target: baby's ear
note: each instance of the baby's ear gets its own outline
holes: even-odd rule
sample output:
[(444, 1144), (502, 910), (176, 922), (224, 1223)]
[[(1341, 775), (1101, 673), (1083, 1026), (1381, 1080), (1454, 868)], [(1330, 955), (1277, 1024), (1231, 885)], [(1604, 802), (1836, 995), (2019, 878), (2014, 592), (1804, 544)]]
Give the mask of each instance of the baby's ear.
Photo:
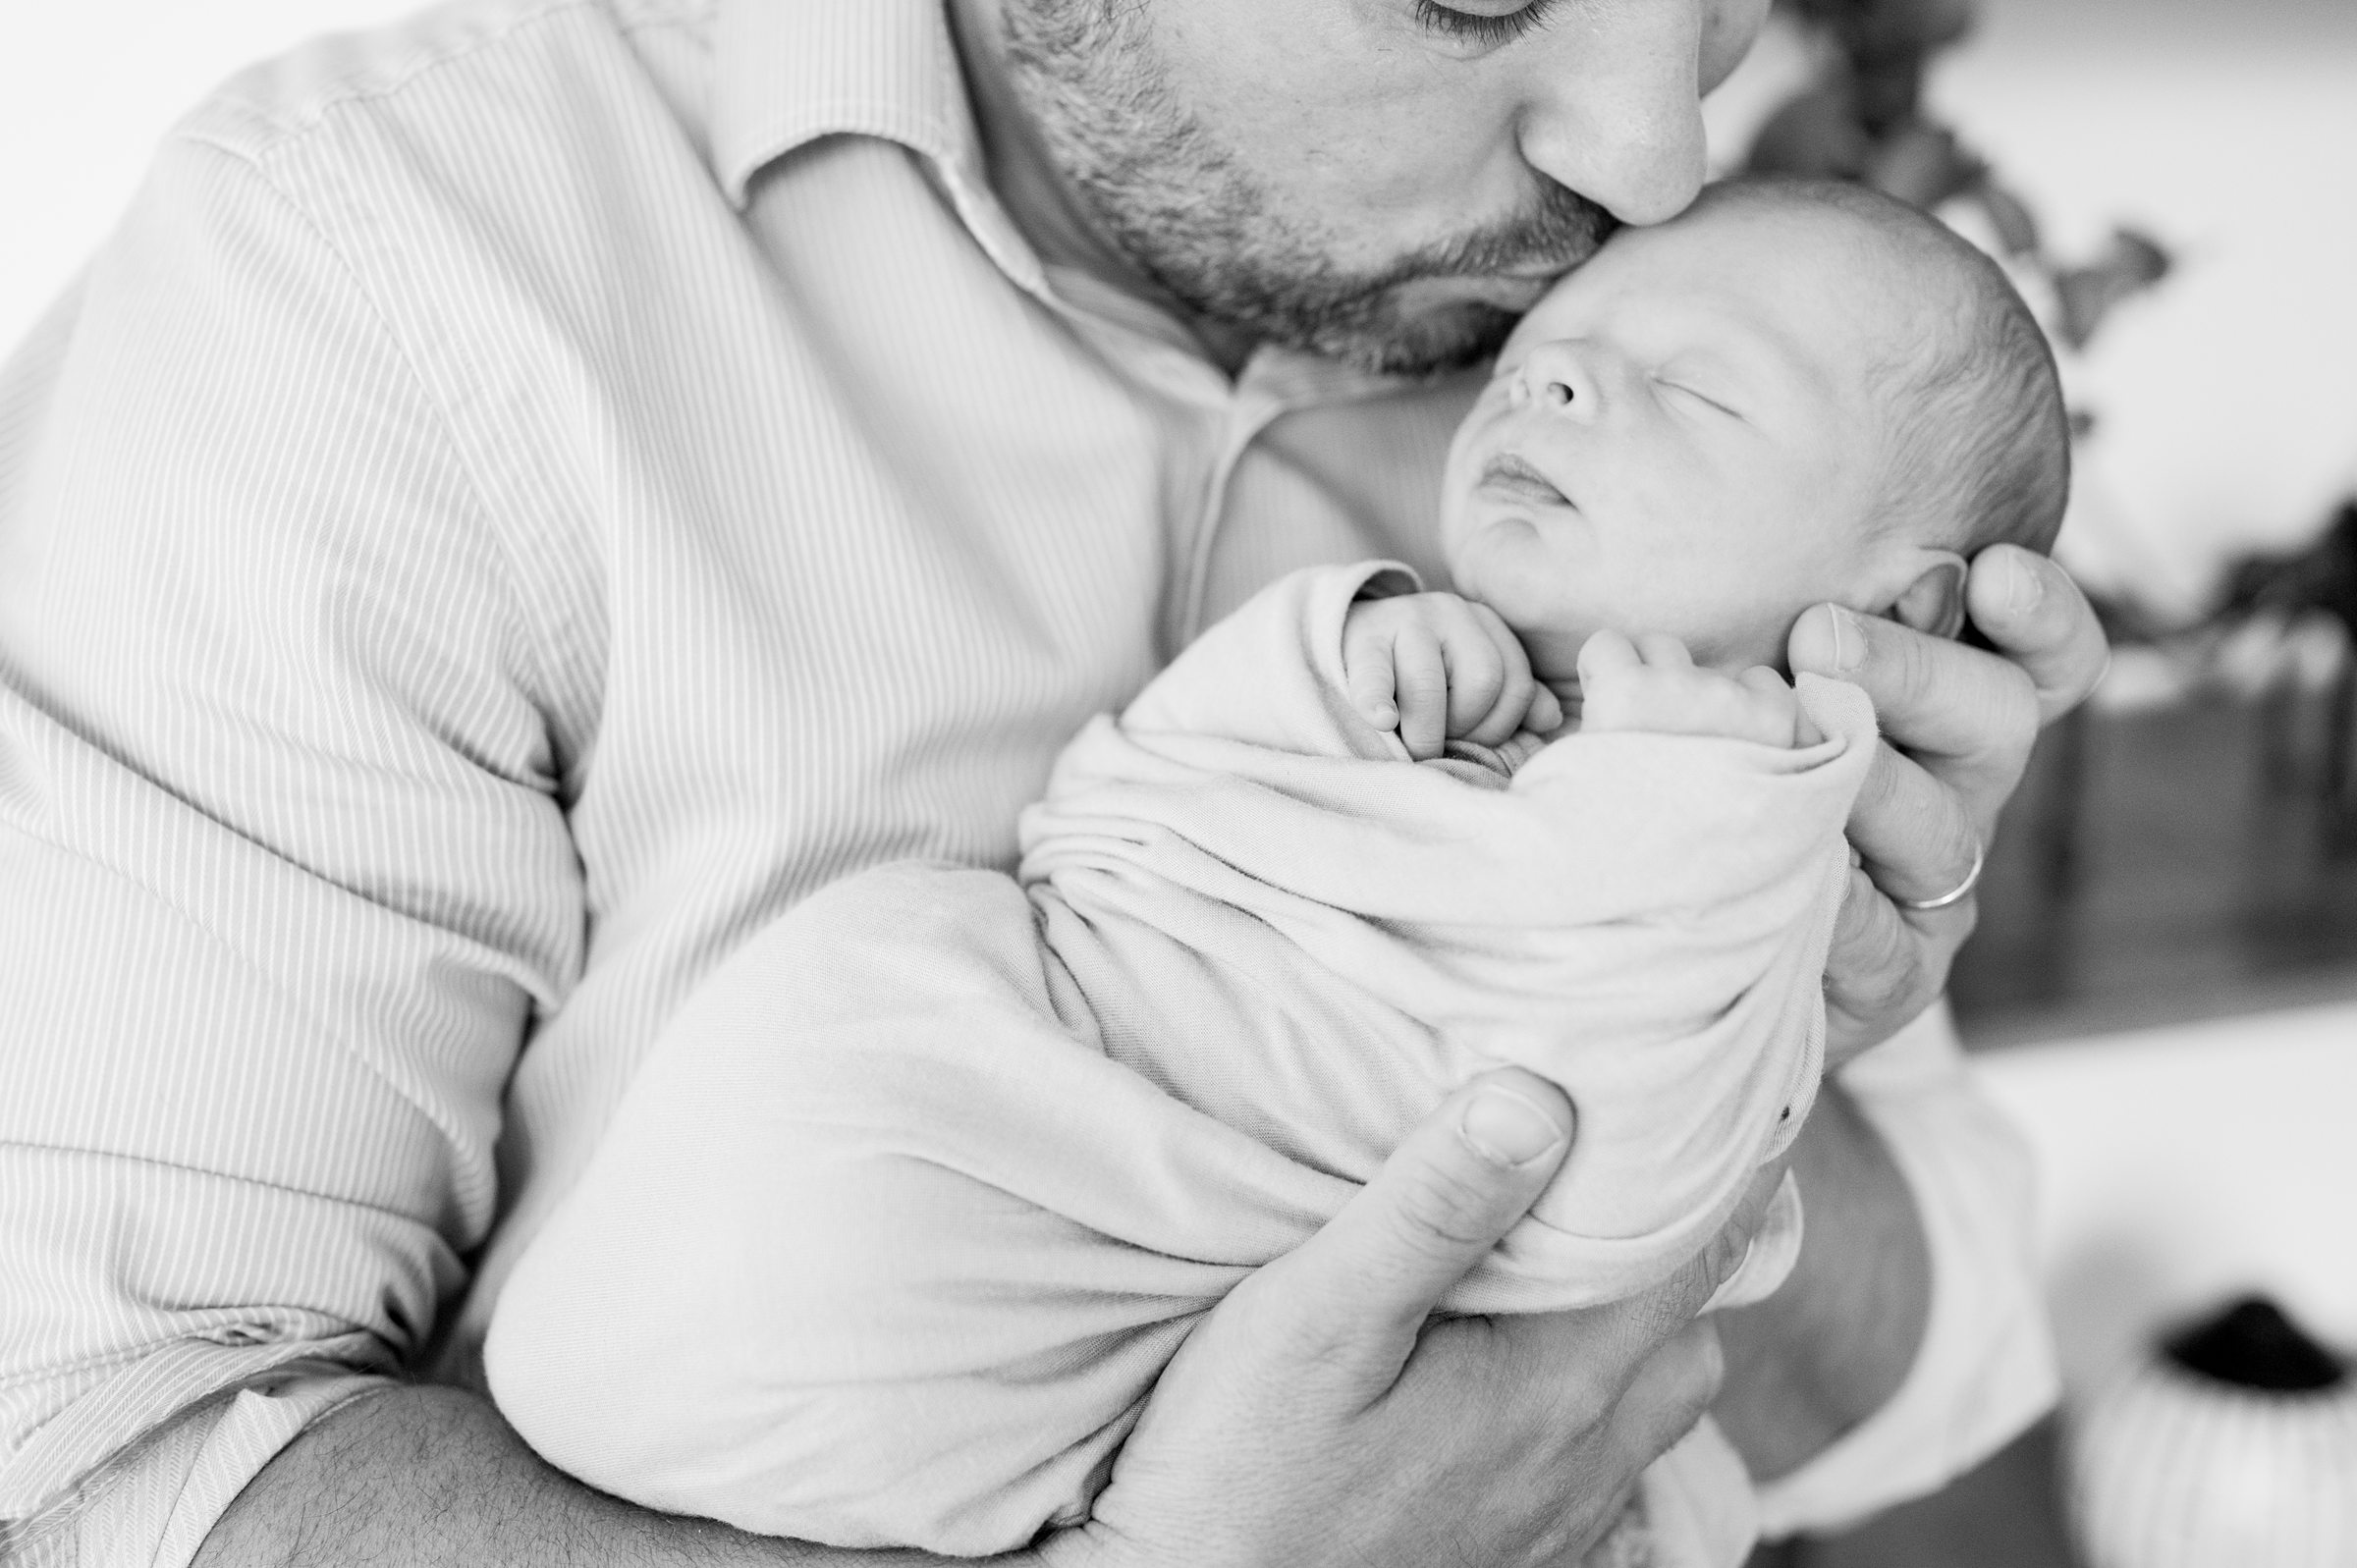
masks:
[(1966, 622), (1965, 589), (1969, 567), (1960, 556), (1948, 551), (1925, 550), (1918, 553), (1919, 571), (1891, 604), (1887, 615), (1915, 630), (1938, 637), (1952, 638), (1958, 635)]

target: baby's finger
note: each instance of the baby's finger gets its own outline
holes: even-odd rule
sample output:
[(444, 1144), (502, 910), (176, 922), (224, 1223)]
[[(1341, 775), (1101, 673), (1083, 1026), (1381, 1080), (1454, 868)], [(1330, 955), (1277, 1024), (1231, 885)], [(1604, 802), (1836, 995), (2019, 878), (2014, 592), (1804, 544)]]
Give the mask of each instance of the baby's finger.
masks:
[(1398, 727), (1398, 713), (1395, 690), (1395, 673), (1391, 634), (1355, 620), (1344, 628), (1343, 655), (1347, 696), (1354, 710), (1375, 729), (1388, 731)]
[(1672, 669), (1692, 668), (1693, 661), (1689, 651), (1680, 639), (1665, 633), (1642, 633), (1636, 639), (1635, 648), (1648, 667)]
[(1474, 724), (1457, 731), (1476, 743), (1491, 746), (1501, 744), (1522, 727), (1540, 689), (1532, 675), (1527, 654), (1516, 636), (1496, 612), (1484, 605), (1471, 605), (1473, 619), (1493, 646), (1502, 675), (1500, 688), (1486, 708), (1474, 715)]
[(1768, 730), (1773, 734), (1763, 736), (1773, 745), (1793, 746), (1814, 743), (1800, 738), (1804, 727), (1814, 732), (1801, 710), (1795, 692), (1776, 671), (1764, 666), (1753, 666), (1739, 673), (1735, 678), (1769, 719)]
[(1447, 672), (1447, 736), (1467, 735), (1480, 726), (1499, 704), (1510, 677), (1504, 654), (1477, 621), (1468, 615), (1462, 622), (1452, 625), (1440, 641)]
[(1544, 684), (1536, 684), (1523, 726), (1540, 735), (1550, 735), (1565, 723), (1562, 704), (1556, 693)]
[(1398, 711), (1398, 732), (1413, 758), (1424, 760), (1439, 756), (1445, 744), (1448, 715), (1448, 671), (1439, 638), (1422, 625), (1409, 625), (1401, 629), (1393, 643), (1394, 682)]
[(1625, 635), (1616, 630), (1606, 629), (1592, 634), (1582, 646), (1576, 661), (1577, 673), (1584, 688), (1597, 680), (1636, 672), (1644, 666), (1636, 648)]

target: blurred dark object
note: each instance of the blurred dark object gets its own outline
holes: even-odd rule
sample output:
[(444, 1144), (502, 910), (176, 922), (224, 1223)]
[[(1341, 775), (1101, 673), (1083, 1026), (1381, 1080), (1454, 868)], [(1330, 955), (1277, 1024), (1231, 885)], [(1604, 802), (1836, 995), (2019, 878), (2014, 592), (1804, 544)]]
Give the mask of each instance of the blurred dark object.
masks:
[(1912, 118), (1918, 112), (1924, 65), (1933, 54), (1966, 36), (1974, 22), (1975, 0), (1793, 0), (1793, 12), (1834, 38), (1849, 65), (1848, 86), (1855, 117), (1867, 134), (1878, 137)]
[(2158, 243), (2134, 230), (2116, 229), (2104, 251), (2088, 264), (2058, 270), (2053, 274), (2059, 318), (2055, 327), (2073, 350), (2083, 349), (2114, 306), (2161, 282), (2172, 267), (2171, 257)]
[[(2357, 851), (2357, 498), (2343, 504), (2318, 540), (2297, 554), (2247, 557), (2231, 568), (2225, 599), (2212, 622), (2222, 627), (2291, 627), (2326, 620), (2339, 627), (2340, 655), (2327, 700), (2328, 723), (2319, 744), (2322, 766), (2316, 783), (2322, 801), (2332, 814), (2331, 846), (2341, 852)], [(2300, 745), (2300, 738), (2280, 714), (2268, 738), (2271, 756), (2283, 758)]]
[[(1949, 991), (1968, 1047), (1983, 1049), (2357, 997), (2357, 854), (2344, 852), (2340, 811), (2322, 786), (2334, 765), (2325, 743), (2348, 728), (2339, 688), (2287, 679), (2256, 692), (2200, 674), (2218, 661), (2187, 652), (2186, 689), (2163, 702), (2089, 704), (2044, 733), (1989, 849), (1976, 934), (1957, 958)], [(2124, 641), (2116, 646), (2117, 676), (2171, 655)]]
[(2335, 616), (2357, 634), (2357, 498), (2343, 504), (2317, 542), (2296, 554), (2247, 557), (2232, 566), (2221, 615), (2270, 610), (2291, 613), (2318, 609)]
[(1968, 1043), (1985, 1046), (2357, 996), (2357, 500), (2342, 505), (2308, 548), (2240, 562), (2216, 611), (2192, 627), (2170, 626), (2130, 602), (2094, 600), (2115, 662), (2097, 699), (2044, 733), (1990, 851), (1978, 932), (1958, 959), (1950, 989)]
[(2094, 1568), (2346, 1568), (2357, 1559), (2357, 1394), (2330, 1354), (2304, 1334), (2272, 1302), (2248, 1297), (2121, 1367), (2091, 1396), (2066, 1399), (2062, 1469), (2065, 1509), (2075, 1545)]
[(2242, 1299), (2216, 1316), (2195, 1325), (2169, 1339), (2163, 1349), (2169, 1361), (2183, 1370), (2230, 1386), (2273, 1392), (2307, 1393), (2334, 1388), (2347, 1375), (2336, 1358), (2294, 1324), (2274, 1301), (2255, 1296)]

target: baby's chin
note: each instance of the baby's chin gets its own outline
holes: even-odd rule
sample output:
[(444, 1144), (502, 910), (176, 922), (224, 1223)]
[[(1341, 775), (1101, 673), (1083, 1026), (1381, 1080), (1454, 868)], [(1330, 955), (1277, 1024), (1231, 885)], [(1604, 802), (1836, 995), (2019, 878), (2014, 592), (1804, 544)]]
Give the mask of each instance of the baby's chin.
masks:
[(1564, 586), (1545, 573), (1505, 568), (1497, 562), (1473, 556), (1453, 564), (1455, 592), (1494, 610), (1522, 642), (1541, 680), (1568, 680), (1574, 676), (1579, 648), (1601, 622), (1576, 611)]

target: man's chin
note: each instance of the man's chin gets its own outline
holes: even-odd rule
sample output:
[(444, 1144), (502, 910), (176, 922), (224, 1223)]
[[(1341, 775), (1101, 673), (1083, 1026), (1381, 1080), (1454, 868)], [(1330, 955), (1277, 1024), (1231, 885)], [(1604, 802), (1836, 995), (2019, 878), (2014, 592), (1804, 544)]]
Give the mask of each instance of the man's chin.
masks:
[(1318, 333), (1310, 346), (1329, 355), (1378, 373), (1405, 375), (1433, 374), (1482, 363), (1494, 356), (1520, 318), (1521, 310), (1479, 297), (1425, 298), (1412, 310), (1397, 296), (1379, 321), (1355, 324), (1349, 329)]

